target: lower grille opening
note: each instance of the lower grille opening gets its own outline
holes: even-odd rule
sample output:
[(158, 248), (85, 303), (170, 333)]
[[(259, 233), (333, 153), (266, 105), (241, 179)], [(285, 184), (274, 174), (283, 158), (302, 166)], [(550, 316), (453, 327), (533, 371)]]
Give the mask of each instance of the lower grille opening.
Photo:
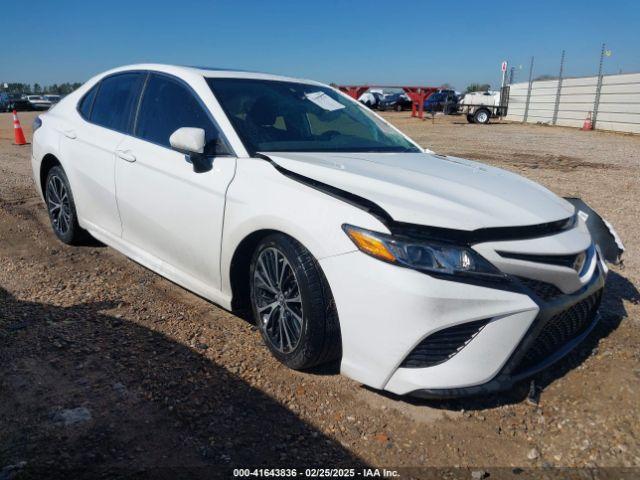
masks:
[(602, 289), (597, 292), (550, 318), (541, 329), (532, 344), (527, 350), (514, 373), (521, 373), (541, 363), (587, 330), (593, 321), (599, 307), (602, 294)]
[(560, 296), (564, 293), (557, 287), (553, 284), (537, 280), (522, 277), (518, 277), (518, 280), (535, 293), (539, 297), (543, 300), (548, 301)]
[(461, 324), (438, 331), (430, 335), (421, 341), (404, 360), (400, 366), (404, 368), (422, 368), (436, 365), (445, 361), (451, 358), (461, 350), (474, 338), (491, 319), (485, 319)]

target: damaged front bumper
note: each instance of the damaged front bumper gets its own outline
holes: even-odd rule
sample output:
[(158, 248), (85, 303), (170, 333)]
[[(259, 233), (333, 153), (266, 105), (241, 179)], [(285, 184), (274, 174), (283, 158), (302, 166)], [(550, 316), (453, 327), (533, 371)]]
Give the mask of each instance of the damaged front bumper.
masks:
[(599, 317), (598, 312), (605, 284), (607, 268), (602, 257), (599, 254), (596, 268), (589, 282), (579, 290), (571, 294), (562, 295), (550, 300), (544, 300), (531, 289), (525, 286), (526, 290), (541, 309), (518, 346), (500, 372), (490, 381), (485, 384), (461, 388), (441, 389), (420, 389), (410, 393), (414, 396), (424, 398), (448, 398), (483, 395), (510, 389), (517, 383), (530, 377), (554, 364), (572, 351), (588, 336), (598, 323)]

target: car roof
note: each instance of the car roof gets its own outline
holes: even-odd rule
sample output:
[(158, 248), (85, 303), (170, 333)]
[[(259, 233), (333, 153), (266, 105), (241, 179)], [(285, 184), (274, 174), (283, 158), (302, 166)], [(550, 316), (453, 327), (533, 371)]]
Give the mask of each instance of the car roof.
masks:
[(250, 79), (256, 79), (292, 82), (319, 85), (323, 85), (322, 83), (311, 80), (297, 78), (258, 72), (236, 69), (232, 69), (213, 67), (200, 67), (176, 65), (160, 64), (149, 63), (147, 64), (134, 64), (116, 68), (104, 73), (110, 74), (127, 71), (138, 70), (147, 70), (161, 72), (181, 76), (198, 75), (207, 78), (227, 78)]

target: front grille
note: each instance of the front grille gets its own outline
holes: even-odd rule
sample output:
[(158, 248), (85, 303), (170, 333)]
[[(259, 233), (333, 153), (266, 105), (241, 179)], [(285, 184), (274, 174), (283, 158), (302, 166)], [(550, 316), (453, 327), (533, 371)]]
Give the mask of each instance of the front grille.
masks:
[(466, 346), (480, 331), (491, 319), (483, 319), (454, 326), (436, 332), (423, 339), (402, 362), (401, 367), (408, 368), (422, 368), (432, 366), (443, 362), (451, 358)]
[(559, 296), (563, 295), (563, 293), (559, 288), (552, 284), (545, 282), (537, 280), (522, 277), (518, 277), (518, 280), (530, 289), (534, 291), (537, 296), (546, 301), (551, 300)]
[(516, 369), (516, 373), (523, 372), (541, 363), (568, 343), (576, 338), (586, 331), (594, 319), (601, 300), (602, 289), (595, 293), (552, 317), (544, 325), (531, 345), (527, 350)]
[(510, 258), (533, 262), (562, 266), (570, 268), (574, 267), (577, 258), (579, 254), (561, 255), (547, 255), (527, 254), (497, 251), (499, 255), (505, 258)]

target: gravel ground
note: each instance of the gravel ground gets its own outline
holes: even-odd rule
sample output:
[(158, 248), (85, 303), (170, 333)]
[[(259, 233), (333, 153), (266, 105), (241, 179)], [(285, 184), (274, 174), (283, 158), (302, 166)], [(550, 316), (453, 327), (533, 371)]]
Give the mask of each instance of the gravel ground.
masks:
[[(335, 365), (308, 373), (288, 371), (270, 356), (253, 325), (172, 284), (99, 243), (71, 249), (56, 240), (50, 230), (43, 206), (33, 190), (29, 162), (30, 148), (12, 145), (11, 116), (0, 113), (0, 479), (37, 476), (43, 467), (50, 476), (61, 469), (98, 469), (106, 476), (150, 473), (155, 477), (184, 478), (206, 472), (211, 479), (211, 465), (281, 467), (301, 463), (311, 466), (464, 467), (464, 478), (483, 478), (478, 466), (496, 478), (515, 467), (629, 467), (640, 468), (640, 424), (638, 406), (640, 391), (639, 332), (640, 238), (637, 221), (640, 216), (640, 137), (518, 124), (468, 125), (461, 116), (422, 121), (408, 118), (407, 112), (384, 115), (423, 145), (438, 152), (476, 159), (515, 171), (540, 182), (561, 195), (580, 196), (614, 224), (627, 246), (626, 268), (612, 268), (602, 309), (602, 323), (576, 352), (536, 379), (541, 390), (538, 403), (527, 400), (528, 384), (507, 394), (456, 401), (418, 401), (375, 392), (335, 373)], [(24, 126), (29, 125), (34, 114), (20, 114)], [(77, 470), (74, 477), (90, 474)]]

